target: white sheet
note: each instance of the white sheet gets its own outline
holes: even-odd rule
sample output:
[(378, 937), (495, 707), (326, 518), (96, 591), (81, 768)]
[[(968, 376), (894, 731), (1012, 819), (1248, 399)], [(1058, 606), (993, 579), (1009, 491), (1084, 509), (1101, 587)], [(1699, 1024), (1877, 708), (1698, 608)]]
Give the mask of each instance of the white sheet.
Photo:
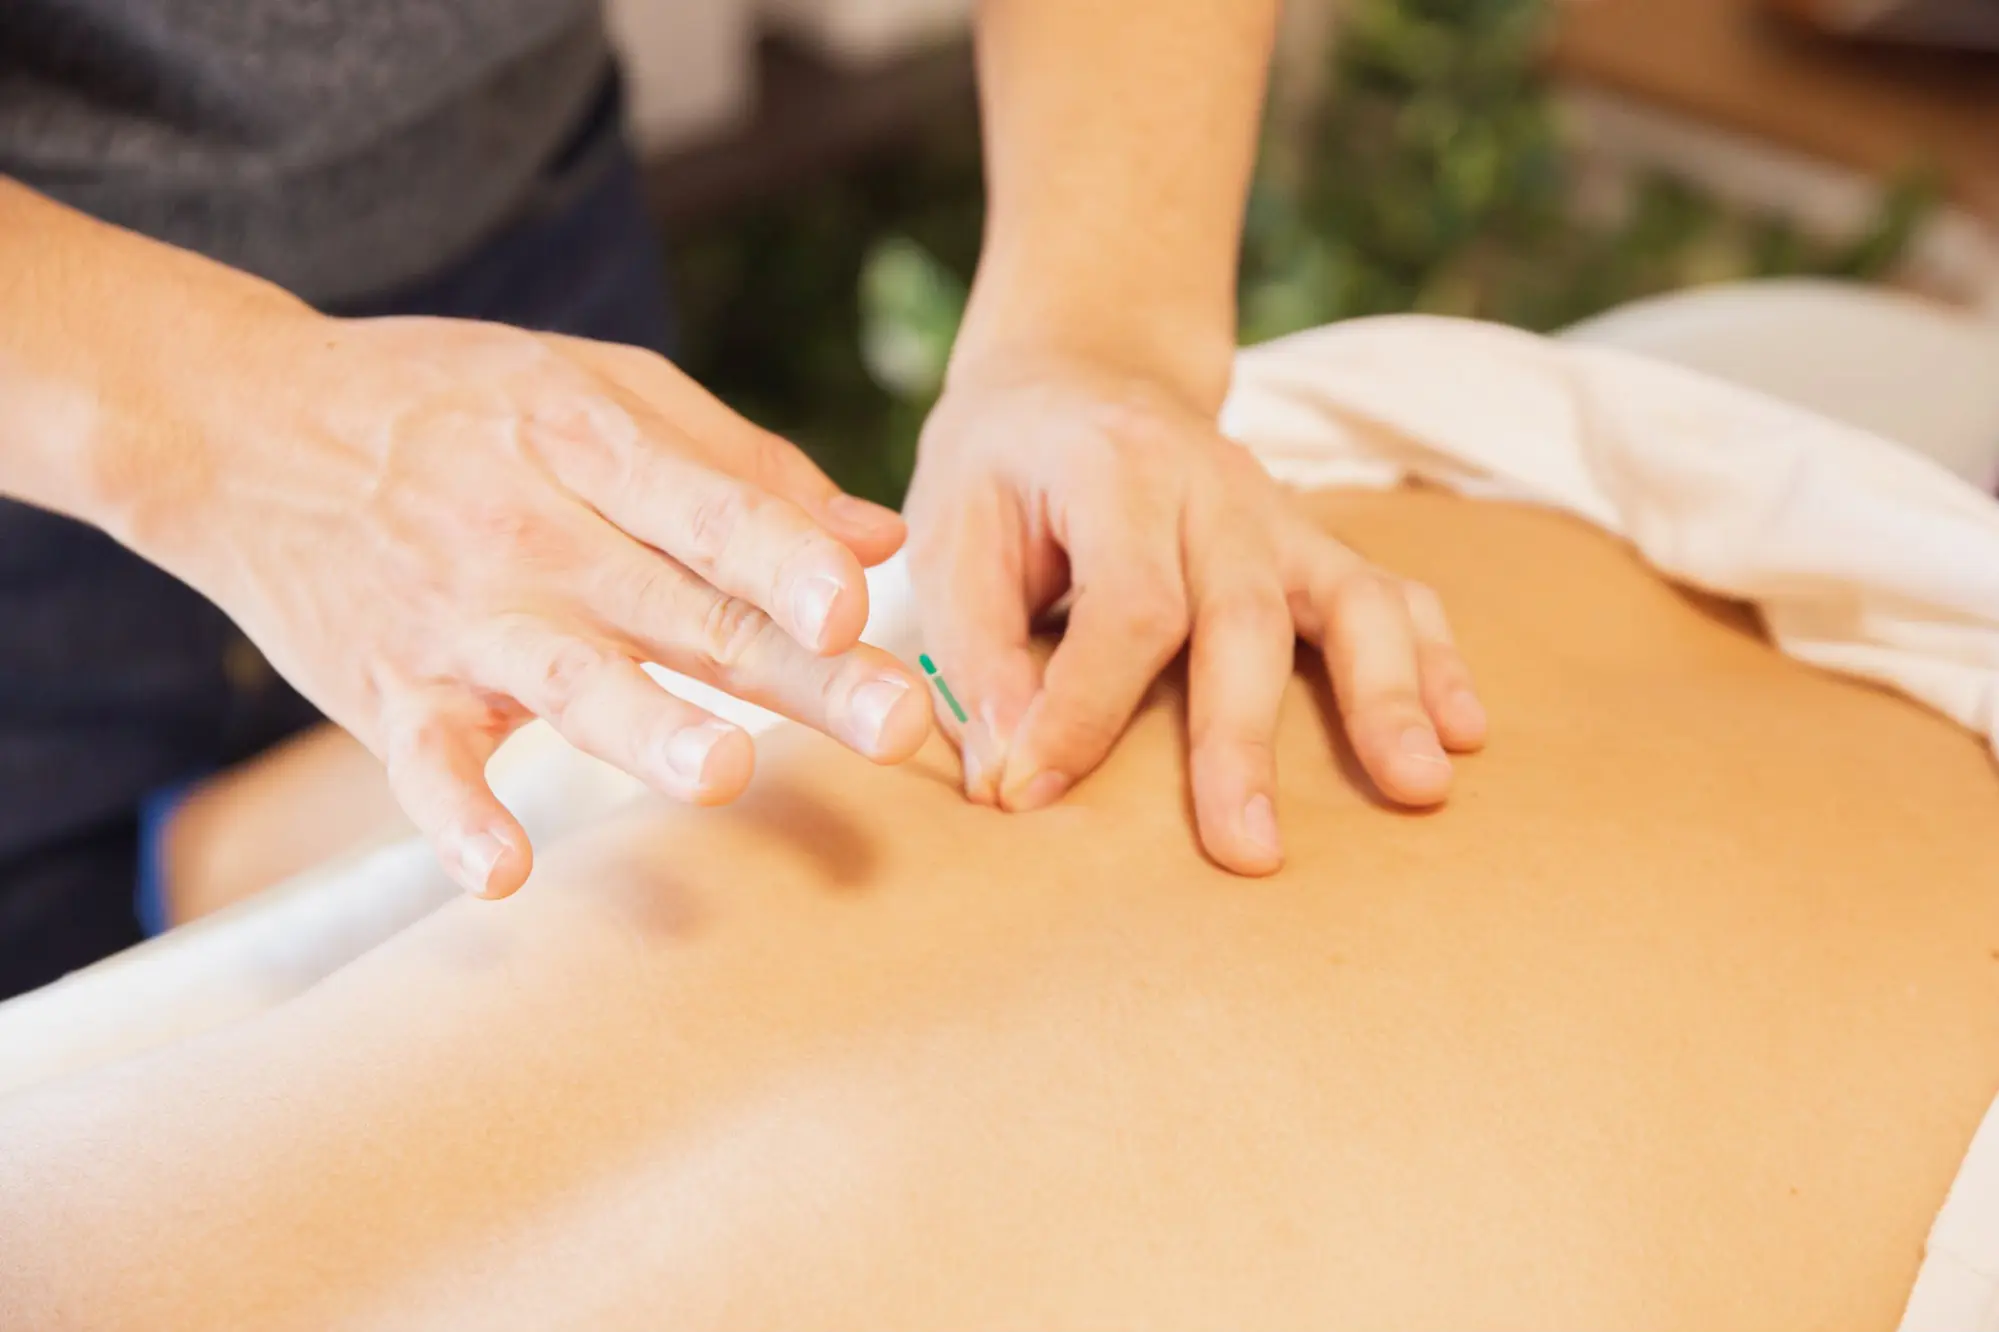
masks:
[[(1662, 574), (1697, 587), (1755, 603), (1778, 647), (1794, 657), (1893, 686), (1982, 734), (1999, 753), (1999, 504), (1928, 460), (1867, 434), (1701, 375), (1611, 349), (1563, 344), (1496, 325), (1406, 315), (1330, 326), (1259, 348), (1241, 358), (1224, 426), (1253, 446), (1275, 475), (1299, 485), (1384, 484), (1411, 474), (1470, 493), (1534, 500), (1569, 511), (1629, 539)], [(1388, 427), (1396, 441), (1378, 449), (1349, 430), (1358, 421)]]
[[(1402, 315), (1331, 326), (1250, 350), (1241, 356), (1223, 424), (1281, 479), (1300, 486), (1389, 486), (1411, 475), (1476, 495), (1522, 499), (1563, 509), (1628, 539), (1667, 577), (1756, 604), (1778, 647), (1797, 658), (1892, 686), (1983, 735), (1999, 752), (1999, 504), (1928, 460), (1878, 438), (1703, 376), (1607, 348), (1571, 345), (1472, 321)], [(261, 899), (0, 1008), (0, 1092), (212, 1026), (292, 995), (453, 894), (413, 840), (307, 874)], [(1936, 1228), (1906, 1326), (1999, 1327), (1999, 1121), (1989, 1120)], [(523, 731), (495, 760), (494, 783), (539, 842), (598, 818), (639, 791), (638, 783), (571, 750), (540, 725)], [(869, 640), (913, 657), (916, 633), (906, 570), (899, 559), (872, 573)], [(675, 688), (757, 731), (775, 723), (772, 716), (677, 678)]]

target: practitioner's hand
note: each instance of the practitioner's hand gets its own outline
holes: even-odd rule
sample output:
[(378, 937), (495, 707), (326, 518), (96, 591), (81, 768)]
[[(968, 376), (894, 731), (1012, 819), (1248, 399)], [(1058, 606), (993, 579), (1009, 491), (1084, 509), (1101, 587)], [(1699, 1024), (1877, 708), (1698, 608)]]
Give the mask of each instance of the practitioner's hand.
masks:
[[(952, 381), (926, 426), (909, 504), (912, 568), (927, 644), (973, 719), (962, 740), (969, 796), (1019, 811), (1047, 805), (1105, 758), (1154, 678), (1189, 639), (1192, 781), (1201, 841), (1218, 863), (1242, 873), (1271, 873), (1283, 858), (1274, 812), (1273, 736), (1298, 634), (1322, 647), (1349, 734), (1365, 768), (1388, 796), (1414, 806), (1442, 801), (1452, 780), (1446, 752), (1480, 745), (1487, 723), (1434, 592), (1380, 570), (1309, 523), (1245, 450), (1219, 435), (1211, 408), (1162, 385), (1071, 357), (954, 369)], [(1043, 670), (1026, 648), (1031, 621), (1071, 592), (1066, 633)]]
[(500, 740), (537, 715), (576, 745), (683, 801), (727, 802), (746, 786), (754, 757), (748, 736), (654, 684), (638, 664), (657, 661), (823, 730), (877, 762), (907, 758), (928, 732), (924, 685), (893, 657), (856, 643), (868, 614), (864, 570), (900, 547), (905, 529), (895, 513), (844, 495), (794, 448), (739, 418), (658, 357), (641, 351), (447, 319), (333, 320), (285, 303), (246, 319), (191, 380), (157, 386), (146, 443), (123, 466), (180, 478), (135, 500), (121, 536), (216, 599), (299, 689), (383, 759), (398, 799), (465, 887), (493, 897), (514, 891), (530, 870), (527, 835), (490, 791), (483, 769)]

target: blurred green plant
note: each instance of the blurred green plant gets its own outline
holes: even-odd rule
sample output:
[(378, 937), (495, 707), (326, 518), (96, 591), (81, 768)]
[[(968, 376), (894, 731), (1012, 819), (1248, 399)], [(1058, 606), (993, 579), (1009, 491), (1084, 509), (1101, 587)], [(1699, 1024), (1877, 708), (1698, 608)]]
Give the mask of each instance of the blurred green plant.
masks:
[[(1584, 207), (1581, 156), (1561, 122), (1541, 59), (1549, 11), (1547, 0), (1349, 0), (1323, 98), (1291, 132), (1268, 134), (1249, 202), (1240, 279), (1242, 339), (1253, 342), (1338, 319), (1409, 310), (1476, 316), (1548, 331), (1640, 296), (1705, 282), (1803, 273), (1871, 280), (1891, 267), (1935, 202), (1932, 178), (1914, 170), (1889, 183), (1876, 218), (1852, 237), (1811, 236), (1784, 219), (1744, 213), (1669, 175), (1639, 176), (1610, 209)], [(915, 153), (766, 212), (680, 258), (705, 280), (680, 283), (696, 345), (691, 370), (761, 422), (801, 440), (845, 486), (894, 504), (906, 485), (922, 419), (939, 389), (974, 267), (982, 212), (975, 132), (969, 123), (941, 128)]]
[(1546, 0), (1352, 0), (1332, 57), (1328, 92), (1292, 140), (1267, 143), (1247, 215), (1241, 290), (1243, 340), (1256, 341), (1333, 320), (1406, 310), (1474, 316), (1547, 331), (1639, 297), (1699, 283), (1800, 273), (1872, 280), (1894, 264), (1935, 199), (1930, 174), (1915, 169), (1889, 183), (1876, 217), (1854, 237), (1813, 237), (1785, 219), (1746, 213), (1668, 174), (1640, 174), (1609, 208), (1585, 208), (1581, 155), (1558, 113), (1542, 55), (1552, 9)]
[(909, 375), (907, 357), (935, 357), (941, 367), (963, 299), (953, 299), (950, 327), (941, 329), (921, 313), (919, 286), (932, 278), (909, 276), (912, 268), (934, 273), (943, 293), (975, 264), (983, 213), (977, 122), (968, 102), (962, 116), (945, 117), (896, 151), (803, 190), (755, 205), (691, 233), (670, 236), (666, 254), (684, 336), (678, 359), (690, 374), (751, 419), (796, 441), (850, 492), (898, 505), (913, 467), (915, 441), (931, 394)]

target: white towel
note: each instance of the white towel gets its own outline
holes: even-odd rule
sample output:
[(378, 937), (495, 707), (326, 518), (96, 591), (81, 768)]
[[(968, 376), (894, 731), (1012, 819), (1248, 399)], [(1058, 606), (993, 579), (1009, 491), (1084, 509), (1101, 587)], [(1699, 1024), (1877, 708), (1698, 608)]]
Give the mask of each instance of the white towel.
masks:
[[(1666, 576), (1755, 604), (1780, 649), (1806, 661), (1890, 685), (1983, 735), (1999, 750), (1999, 505), (1937, 465), (1894, 444), (1712, 379), (1618, 351), (1556, 342), (1498, 326), (1429, 317), (1390, 317), (1336, 325), (1249, 350), (1241, 356), (1223, 424), (1281, 479), (1302, 487), (1391, 484), (1412, 475), (1471, 494), (1517, 498), (1563, 509), (1628, 539)], [(220, 919), (167, 935), (109, 965), (0, 1007), (0, 1092), (215, 1024), (293, 994), (456, 892), (414, 840), (308, 874)], [(1999, 1127), (1989, 1122), (1937, 1224), (1907, 1326), (1999, 1327)], [(570, 749), (542, 725), (526, 729), (494, 760), (494, 785), (540, 843), (598, 818), (640, 790), (636, 782)], [(907, 572), (900, 558), (871, 573), (870, 640), (907, 657), (918, 646)], [(684, 679), (668, 678), (691, 698), (758, 731), (777, 719)]]
[(1280, 478), (1301, 486), (1390, 484), (1411, 475), (1471, 494), (1516, 498), (1562, 508), (1630, 540), (1652, 565), (1671, 579), (1755, 604), (1777, 647), (1799, 659), (1892, 686), (1981, 734), (1999, 752), (1999, 504), (1923, 457), (1867, 434), (1698, 374), (1612, 349), (1560, 343), (1501, 326), (1444, 318), (1400, 316), (1329, 326), (1257, 348), (1241, 356), (1223, 424)]

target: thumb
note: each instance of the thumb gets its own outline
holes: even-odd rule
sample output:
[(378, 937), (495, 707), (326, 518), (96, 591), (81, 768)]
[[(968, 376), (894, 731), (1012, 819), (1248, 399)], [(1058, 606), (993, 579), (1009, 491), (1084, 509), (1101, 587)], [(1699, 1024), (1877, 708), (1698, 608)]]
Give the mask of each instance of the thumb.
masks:
[(997, 498), (991, 506), (975, 506), (960, 514), (926, 555), (911, 560), (912, 582), (927, 652), (967, 716), (962, 723), (939, 692), (932, 699), (940, 727), (960, 749), (967, 798), (983, 804), (997, 804), (999, 784), (1013, 736), (1040, 686), (1041, 668), (1031, 649), (1021, 554), (1022, 529), (1010, 501)]

